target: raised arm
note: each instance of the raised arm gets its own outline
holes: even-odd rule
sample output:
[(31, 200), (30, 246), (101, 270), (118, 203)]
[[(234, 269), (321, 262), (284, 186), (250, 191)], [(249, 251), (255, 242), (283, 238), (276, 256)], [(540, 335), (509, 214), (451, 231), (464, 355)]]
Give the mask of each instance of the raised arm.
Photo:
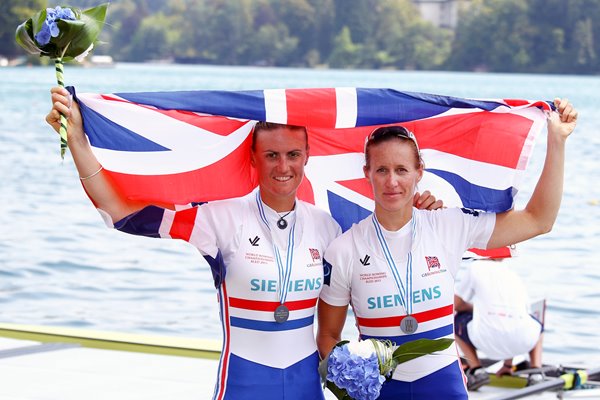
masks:
[(542, 172), (534, 191), (524, 210), (512, 210), (497, 214), (495, 227), (487, 246), (489, 248), (496, 248), (517, 243), (550, 231), (556, 219), (560, 205), (563, 191), (565, 150), (566, 140), (573, 131), (576, 125), (578, 113), (567, 99), (558, 99), (553, 100), (558, 111), (552, 112), (548, 120), (547, 148), (545, 161)]
[(108, 213), (115, 223), (130, 214), (143, 208), (148, 204), (137, 202), (128, 202), (121, 200), (114, 190), (108, 178), (103, 172), (100, 164), (94, 155), (83, 129), (82, 117), (76, 102), (71, 105), (70, 93), (62, 87), (55, 87), (50, 90), (53, 107), (46, 117), (46, 121), (58, 132), (60, 125), (60, 112), (68, 118), (67, 136), (69, 149), (72, 155), (82, 183), (87, 193), (97, 207)]
[(333, 348), (341, 339), (341, 333), (344, 326), (348, 308), (348, 306), (333, 306), (320, 299), (318, 303), (318, 327), (316, 339), (319, 352), (322, 359), (328, 356)]

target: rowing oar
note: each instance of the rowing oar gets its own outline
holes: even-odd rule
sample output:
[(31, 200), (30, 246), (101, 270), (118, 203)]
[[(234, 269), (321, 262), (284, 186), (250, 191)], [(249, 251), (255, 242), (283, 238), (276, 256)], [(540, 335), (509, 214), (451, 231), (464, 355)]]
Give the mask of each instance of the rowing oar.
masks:
[(535, 394), (541, 393), (548, 390), (554, 390), (563, 389), (568, 390), (583, 384), (586, 383), (588, 377), (594, 375), (600, 374), (600, 368), (594, 368), (596, 369), (580, 370), (566, 373), (558, 377), (554, 378), (517, 390), (511, 394), (503, 395), (493, 399), (494, 400), (510, 400), (523, 398)]

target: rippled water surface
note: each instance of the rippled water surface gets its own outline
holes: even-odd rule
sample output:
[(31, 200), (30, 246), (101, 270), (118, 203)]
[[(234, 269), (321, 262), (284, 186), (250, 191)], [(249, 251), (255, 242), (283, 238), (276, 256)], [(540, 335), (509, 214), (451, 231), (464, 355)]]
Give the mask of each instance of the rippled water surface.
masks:
[[(99, 216), (82, 191), (70, 156), (60, 162), (57, 137), (43, 120), (49, 108), (49, 89), (55, 80), (53, 67), (0, 68), (0, 199), (3, 209), (0, 218), (0, 322), (79, 327), (103, 330), (212, 338), (220, 338), (216, 297), (210, 273), (195, 249), (182, 242), (132, 237), (105, 228)], [(65, 80), (84, 92), (100, 92), (215, 89), (235, 90), (292, 87), (328, 87), (339, 86), (384, 87), (465, 97), (546, 99), (561, 96), (570, 98), (580, 110), (581, 120), (575, 135), (569, 140), (563, 205), (553, 232), (519, 246), (520, 256), (508, 261), (526, 281), (532, 298), (545, 297), (548, 303), (544, 358), (549, 361), (600, 366), (600, 186), (598, 182), (600, 149), (600, 77), (482, 74), (434, 72), (348, 71), (127, 64), (120, 64), (112, 69), (66, 67)], [(546, 139), (541, 134), (517, 204), (522, 206), (530, 194), (542, 165)], [(354, 337), (354, 328), (349, 323), (345, 330), (345, 337)]]

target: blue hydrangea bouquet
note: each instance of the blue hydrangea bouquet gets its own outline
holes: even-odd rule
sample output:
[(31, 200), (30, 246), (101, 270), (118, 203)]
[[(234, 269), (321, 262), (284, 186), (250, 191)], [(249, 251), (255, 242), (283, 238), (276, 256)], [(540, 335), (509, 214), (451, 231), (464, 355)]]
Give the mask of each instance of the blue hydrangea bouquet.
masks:
[(369, 339), (362, 341), (340, 341), (333, 349), (328, 357), (321, 361), (319, 368), (320, 374), (325, 387), (331, 391), (339, 400), (374, 400), (379, 397), (382, 386), (386, 380), (391, 379), (392, 374), (397, 365), (421, 356), (446, 349), (452, 344), (453, 340), (444, 338), (435, 340), (425, 339), (420, 339), (405, 343), (395, 348), (392, 342)]
[[(40, 11), (17, 27), (15, 37), (18, 44), (31, 54), (48, 57), (55, 61), (57, 83), (64, 88), (63, 69), (63, 62), (74, 60), (81, 61), (92, 49), (104, 25), (108, 3), (104, 3), (98, 6), (84, 10), (72, 7), (63, 7), (47, 8)], [(59, 132), (61, 139), (61, 157), (64, 157), (67, 148), (66, 119), (62, 115), (61, 120), (61, 127)]]

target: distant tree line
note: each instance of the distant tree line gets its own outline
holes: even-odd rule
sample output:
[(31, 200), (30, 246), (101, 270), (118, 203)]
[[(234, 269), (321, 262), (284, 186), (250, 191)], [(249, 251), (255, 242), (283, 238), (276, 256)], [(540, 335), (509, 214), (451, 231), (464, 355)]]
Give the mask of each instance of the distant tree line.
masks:
[[(179, 62), (237, 65), (258, 65), (379, 69), (454, 70), (473, 71), (595, 74), (600, 72), (600, 0), (470, 0), (460, 11), (456, 30), (438, 28), (423, 19), (410, 0), (117, 0), (110, 5), (105, 28), (96, 54), (109, 54), (117, 61), (133, 62), (170, 59)], [(14, 31), (17, 25), (43, 7), (66, 3), (57, 1), (35, 0), (1, 0), (0, 5), (0, 55), (12, 57), (23, 54), (14, 41)], [(83, 8), (94, 6), (102, 0), (81, 0), (67, 4)]]

